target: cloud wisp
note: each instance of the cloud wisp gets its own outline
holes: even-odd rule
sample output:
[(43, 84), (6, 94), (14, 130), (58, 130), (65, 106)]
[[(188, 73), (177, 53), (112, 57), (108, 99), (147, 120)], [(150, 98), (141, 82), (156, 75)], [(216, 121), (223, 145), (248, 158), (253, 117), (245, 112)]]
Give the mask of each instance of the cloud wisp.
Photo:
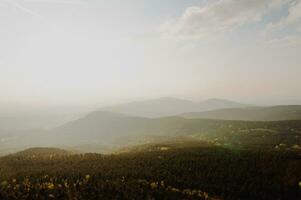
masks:
[(297, 1), (292, 1), (289, 6), (288, 13), (288, 15), (287, 16), (283, 16), (279, 21), (273, 22), (268, 24), (268, 29), (272, 30), (284, 28), (287, 26), (292, 25), (297, 25), (296, 28), (298, 31), (298, 25), (300, 25), (301, 23), (301, 0), (295, 0)]
[(179, 37), (193, 37), (200, 38), (216, 34), (221, 33), (227, 32), (247, 24), (255, 23), (261, 21), (263, 16), (270, 11), (277, 8), (282, 6), (287, 3), (287, 0), (251, 0), (253, 1), (245, 0), (238, 1), (236, 0), (220, 0), (208, 4), (204, 6), (200, 6), (188, 7), (180, 17), (176, 19), (172, 19), (165, 22), (160, 26), (160, 31), (161, 33)]
[(16, 1), (14, 0), (3, 0), (6, 2), (16, 8), (26, 13), (35, 17), (42, 18), (44, 18), (41, 15), (34, 11), (22, 5)]
[[(26, 3), (32, 3), (49, 4), (57, 4), (74, 5), (79, 5), (84, 3), (83, 1), (79, 0), (24, 0), (21, 2)], [(24, 12), (30, 15), (38, 18), (43, 19), (43, 16), (29, 8), (20, 3), (16, 0), (3, 0), (3, 1), (16, 8), (23, 12)]]

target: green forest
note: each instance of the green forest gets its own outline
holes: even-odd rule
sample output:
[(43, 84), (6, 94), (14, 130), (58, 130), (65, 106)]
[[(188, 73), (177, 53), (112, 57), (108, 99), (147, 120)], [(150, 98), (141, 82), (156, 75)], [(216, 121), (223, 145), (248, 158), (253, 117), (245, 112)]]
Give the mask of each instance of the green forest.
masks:
[(259, 149), (219, 147), (206, 142), (171, 142), (145, 145), (130, 149), (125, 153), (117, 153), (109, 155), (93, 154), (75, 154), (62, 150), (37, 148), (0, 158), (1, 169), (0, 174), (0, 199), (138, 199), (251, 199), (301, 199), (301, 156), (300, 151), (276, 149)]

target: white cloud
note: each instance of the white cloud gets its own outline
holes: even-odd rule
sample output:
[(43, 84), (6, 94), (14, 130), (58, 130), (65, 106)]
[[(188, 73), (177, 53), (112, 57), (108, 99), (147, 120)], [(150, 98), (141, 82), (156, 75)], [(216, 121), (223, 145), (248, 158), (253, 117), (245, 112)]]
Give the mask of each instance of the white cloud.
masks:
[(266, 33), (279, 33), (285, 29), (284, 34), (280, 34), (277, 38), (273, 39), (268, 43), (272, 44), (276, 44), (293, 45), (300, 45), (301, 43), (301, 34), (300, 36), (301, 30), (301, 0), (292, 0), (289, 5), (288, 12), (288, 14), (277, 21), (269, 24), (268, 23)]
[(271, 23), (267, 26), (270, 30), (283, 28), (288, 25), (297, 24), (300, 22), (301, 22), (301, 0), (295, 0), (290, 3), (288, 11), (288, 15), (280, 19), (279, 21)]
[(286, 0), (220, 0), (202, 7), (194, 6), (196, 7), (190, 7), (186, 9), (182, 16), (177, 19), (173, 19), (166, 22), (161, 25), (160, 28), (161, 33), (171, 35), (185, 37), (201, 37), (232, 30), (243, 25), (259, 21), (263, 18), (261, 17), (270, 10), (283, 5), (288, 1)]
[(285, 21), (288, 23), (293, 23), (298, 22), (301, 18), (301, 2), (300, 0), (292, 4), (291, 5), (291, 6), (289, 10), (289, 14)]

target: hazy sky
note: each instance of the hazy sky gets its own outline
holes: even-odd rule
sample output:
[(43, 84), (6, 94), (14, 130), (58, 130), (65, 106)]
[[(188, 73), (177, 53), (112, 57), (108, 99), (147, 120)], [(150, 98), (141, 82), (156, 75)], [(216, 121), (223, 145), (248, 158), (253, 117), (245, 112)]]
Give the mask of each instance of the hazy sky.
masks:
[(126, 101), (133, 99), (167, 96), (195, 99), (215, 97), (247, 102), (262, 102), (301, 99), (301, 0), (98, 0), (0, 0), (0, 101), (23, 102), (33, 104), (105, 104)]

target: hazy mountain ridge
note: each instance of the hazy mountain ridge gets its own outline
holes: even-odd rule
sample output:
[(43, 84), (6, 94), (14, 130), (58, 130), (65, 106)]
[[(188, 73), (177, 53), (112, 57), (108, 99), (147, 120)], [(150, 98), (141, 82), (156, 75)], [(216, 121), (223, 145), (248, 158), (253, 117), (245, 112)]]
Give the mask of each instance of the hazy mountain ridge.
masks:
[(60, 137), (62, 142), (73, 144), (71, 143), (91, 142), (91, 144), (114, 143), (119, 140), (123, 144), (127, 144), (127, 140), (133, 140), (149, 136), (182, 137), (183, 136), (198, 140), (217, 140), (226, 143), (234, 143), (238, 144), (247, 143), (272, 147), (280, 143), (288, 143), (291, 145), (299, 144), (301, 137), (301, 121), (282, 121), (264, 122), (238, 121), (203, 119), (186, 119), (182, 117), (147, 118), (128, 116), (122, 114), (99, 111), (80, 119), (69, 123), (64, 126), (55, 129), (53, 133), (56, 137)]
[(77, 105), (79, 106), (38, 106), (34, 107), (34, 106), (14, 104), (13, 103), (9, 104), (2, 104), (0, 101), (0, 130), (7, 131), (25, 131), (33, 129), (51, 129), (64, 124), (70, 121), (78, 118), (84, 114), (89, 113), (96, 109), (93, 107)]
[(263, 107), (258, 107), (236, 108), (231, 108), (215, 110), (210, 111), (200, 112), (185, 113), (180, 116), (187, 118), (211, 119), (230, 120), (255, 121), (272, 121), (295, 120), (301, 120), (301, 105), (279, 105), (281, 106)]
[(55, 135), (58, 137), (64, 137), (68, 138), (67, 142), (72, 140), (79, 141), (83, 141), (88, 143), (101, 142), (107, 143), (109, 141), (115, 140), (121, 138), (125, 139), (129, 137), (137, 136), (142, 137), (148, 135), (155, 135), (157, 136), (166, 135), (166, 129), (172, 128), (173, 131), (168, 133), (176, 133), (176, 131), (179, 127), (175, 121), (181, 121), (184, 119), (180, 117), (175, 117), (159, 118), (155, 119), (132, 116), (128, 116), (123, 114), (106, 111), (96, 111), (82, 118), (68, 123), (51, 131), (53, 135)]
[(104, 111), (110, 111), (122, 113), (130, 115), (145, 117), (153, 117), (151, 118), (161, 117), (172, 116), (187, 112), (193, 112), (211, 110), (223, 108), (229, 108), (244, 107), (248, 105), (246, 105), (232, 101), (221, 99), (209, 99), (205, 101), (199, 102), (195, 102), (187, 100), (180, 99), (168, 97), (164, 97), (166, 98), (162, 98), (150, 100), (134, 102), (112, 106), (100, 108), (99, 110)]
[(8, 156), (19, 157), (34, 157), (32, 156), (39, 157), (43, 157), (60, 156), (69, 155), (73, 154), (72, 152), (65, 150), (57, 148), (52, 148), (40, 147), (37, 147), (33, 148), (29, 148), (19, 152), (10, 155)]
[[(142, 117), (109, 111), (98, 111), (92, 112), (87, 115), (76, 120), (71, 121), (48, 131), (41, 129), (29, 130), (16, 132), (7, 130), (2, 130), (0, 134), (0, 150), (2, 154), (11, 153), (21, 149), (38, 146), (46, 147), (48, 146), (74, 150), (81, 150), (85, 152), (108, 152), (122, 146), (140, 144), (148, 142), (155, 142), (161, 139), (187, 137), (198, 139), (208, 139), (221, 138), (228, 134), (232, 136), (234, 132), (238, 138), (242, 138), (247, 130), (248, 134), (243, 140), (252, 140), (252, 133), (257, 144), (267, 144), (269, 139), (275, 142), (271, 142), (274, 145), (285, 140), (286, 134), (289, 134), (289, 143), (293, 144), (298, 144), (299, 139), (291, 140), (291, 136), (299, 136), (301, 132), (300, 121), (264, 122), (249, 122), (253, 121), (301, 120), (300, 111), (301, 106), (275, 106), (273, 107), (253, 107), (233, 108), (214, 110), (203, 112), (186, 113), (173, 116), (153, 118), (154, 117)], [(161, 102), (165, 101), (165, 105), (174, 102), (172, 106), (176, 104), (182, 104), (183, 101), (190, 105), (190, 101), (174, 99), (175, 98), (163, 98), (155, 102)], [(213, 99), (206, 101), (206, 108), (224, 104), (224, 100)], [(228, 138), (222, 142), (237, 142)], [(292, 129), (281, 129), (281, 125)], [(230, 106), (231, 102), (226, 103)], [(200, 113), (205, 115), (198, 116)], [(279, 137), (275, 140), (273, 137)], [(201, 105), (205, 105), (204, 101)], [(231, 121), (224, 121), (225, 119)]]

